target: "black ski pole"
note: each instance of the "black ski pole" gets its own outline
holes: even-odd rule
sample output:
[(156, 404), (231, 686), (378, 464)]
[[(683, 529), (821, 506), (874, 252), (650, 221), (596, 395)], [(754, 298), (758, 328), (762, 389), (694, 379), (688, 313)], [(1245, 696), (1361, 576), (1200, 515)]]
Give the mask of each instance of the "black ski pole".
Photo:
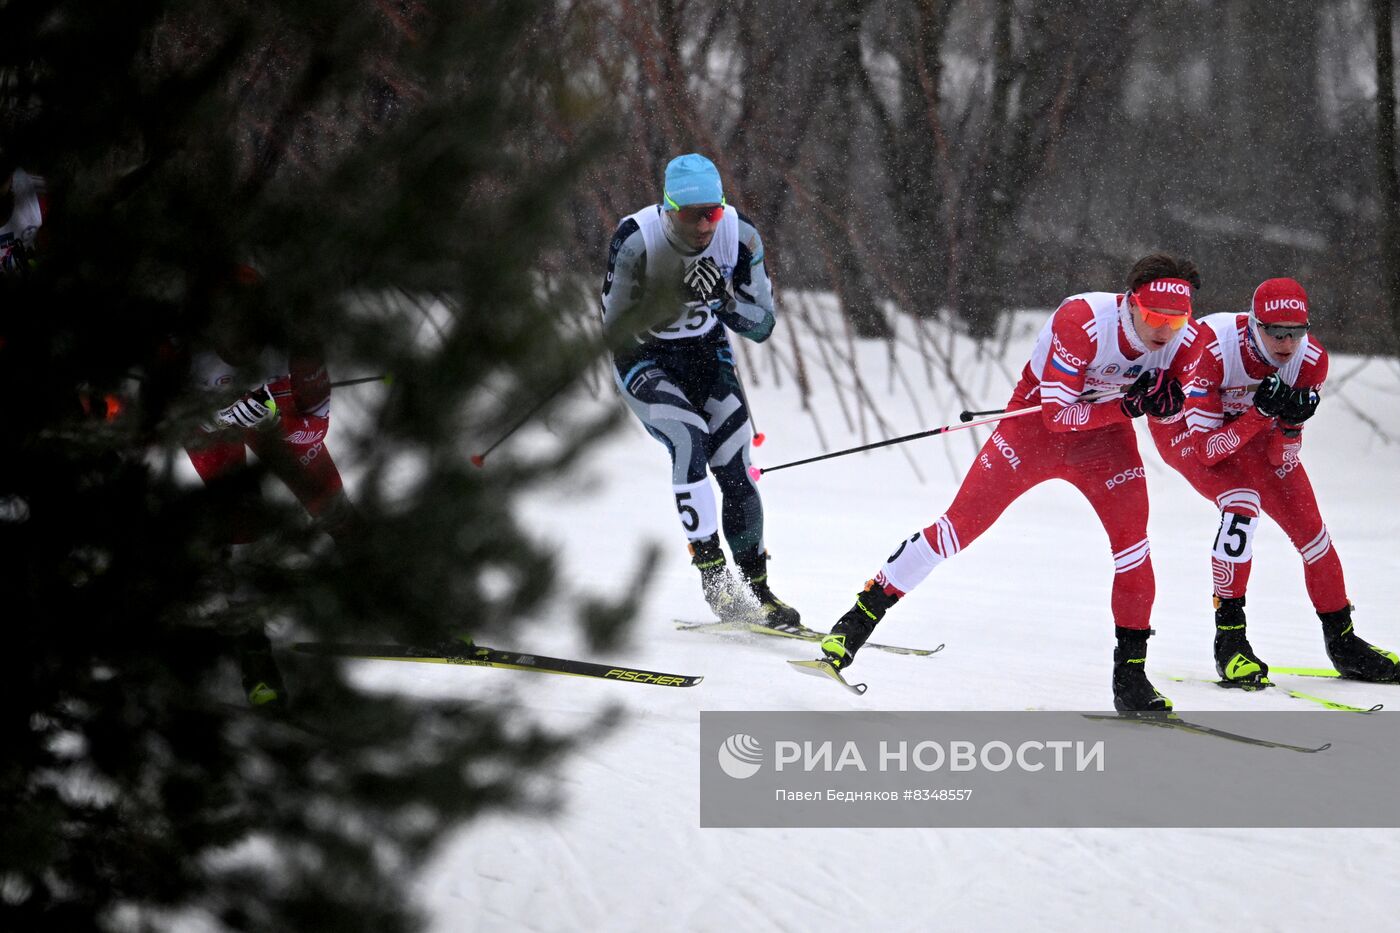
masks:
[(358, 377), (334, 382), (330, 383), (332, 388), (338, 388), (374, 382), (383, 382), (389, 385), (392, 381), (392, 375), (388, 373), (380, 375), (372, 376)]
[(761, 446), (766, 439), (765, 435), (758, 429), (752, 405), (749, 401), (737, 363), (735, 363), (734, 368), (736, 383), (738, 387), (739, 395), (745, 407), (753, 434), (752, 443), (754, 447)]
[[(1006, 408), (981, 411), (975, 411), (965, 410), (960, 413), (959, 420), (966, 423), (974, 418), (1004, 413)], [(1098, 398), (1102, 398), (1122, 390), (1111, 390), (1095, 393), (1089, 393), (1080, 397), (1079, 401), (1090, 401)], [(1223, 391), (1242, 387), (1221, 387)]]
[[(1022, 409), (993, 412), (987, 417), (977, 420), (963, 419), (963, 423), (946, 425), (933, 429), (820, 455), (767, 468), (750, 467), (749, 474), (756, 481), (765, 473), (902, 443), (922, 438), (943, 434), (1039, 412), (1043, 406), (1038, 405)], [(1122, 387), (1082, 395), (1076, 400), (1083, 402), (1094, 401), (1123, 393)]]
[(898, 444), (918, 439), (956, 431), (988, 423), (1040, 412), (1042, 405), (1000, 414), (982, 420), (942, 426), (934, 429), (885, 440), (790, 462), (767, 468), (750, 467), (749, 474), (756, 481), (765, 473), (843, 456), (855, 453)]
[(485, 450), (480, 453), (471, 455), (469, 459), (473, 466), (480, 468), (484, 466), (484, 461), (486, 457), (524, 425), (549, 402), (574, 381), (572, 375), (569, 380), (561, 384), (545, 396), (532, 407), (494, 442)]

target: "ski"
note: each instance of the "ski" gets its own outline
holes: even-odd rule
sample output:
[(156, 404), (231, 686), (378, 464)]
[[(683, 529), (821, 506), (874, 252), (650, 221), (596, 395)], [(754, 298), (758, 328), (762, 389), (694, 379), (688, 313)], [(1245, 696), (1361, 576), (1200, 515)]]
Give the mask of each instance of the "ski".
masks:
[(1174, 729), (1260, 747), (1276, 748), (1303, 753), (1317, 753), (1332, 747), (1330, 742), (1318, 747), (1299, 746), (1227, 731), (1184, 720), (1177, 713), (1163, 712), (1120, 712), (1113, 714), (1097, 714), (1083, 713), (1084, 718), (1092, 720), (1134, 722), (1157, 727)]
[(1383, 709), (1383, 703), (1367, 708), (1359, 707), (1285, 687), (1266, 679), (1262, 686), (1252, 686), (1228, 681), (1182, 676), (1168, 676), (1171, 681), (1212, 684), (1221, 688), (1242, 690), (1246, 692), (1252, 692), (1264, 689), (1273, 688), (1291, 697), (1318, 705), (1330, 710), (1361, 713), (1371, 713)]
[(855, 695), (863, 695), (867, 689), (867, 685), (863, 683), (853, 684), (846, 681), (843, 675), (826, 660), (820, 659), (816, 660), (789, 660), (788, 662), (800, 673), (833, 679)]
[[(791, 632), (773, 628), (757, 623), (713, 621), (709, 622), (697, 622), (675, 619), (677, 630), (714, 633), (732, 633), (755, 634), (787, 638), (815, 643), (820, 643), (827, 634), (802, 626), (799, 632)], [(863, 647), (905, 656), (927, 657), (942, 651), (946, 644), (929, 649), (915, 648), (867, 642)]]
[(700, 683), (704, 676), (691, 676), (635, 669), (621, 666), (558, 658), (500, 650), (462, 643), (460, 649), (439, 647), (433, 648), (401, 645), (323, 642), (300, 642), (292, 646), (295, 651), (318, 656), (475, 666), (596, 678), (620, 682), (675, 687), (691, 687)]
[(1341, 674), (1334, 669), (1326, 668), (1282, 667), (1277, 667), (1270, 665), (1271, 673), (1297, 676), (1341, 679)]

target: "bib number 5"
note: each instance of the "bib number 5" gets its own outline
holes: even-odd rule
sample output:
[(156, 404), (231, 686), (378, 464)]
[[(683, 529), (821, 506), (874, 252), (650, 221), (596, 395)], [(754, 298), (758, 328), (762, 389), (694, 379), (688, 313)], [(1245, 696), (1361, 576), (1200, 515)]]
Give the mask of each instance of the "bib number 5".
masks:
[(696, 509), (687, 503), (691, 500), (692, 495), (689, 491), (677, 493), (675, 497), (677, 509), (681, 517), (682, 524), (687, 532), (694, 532), (699, 528), (700, 518)]

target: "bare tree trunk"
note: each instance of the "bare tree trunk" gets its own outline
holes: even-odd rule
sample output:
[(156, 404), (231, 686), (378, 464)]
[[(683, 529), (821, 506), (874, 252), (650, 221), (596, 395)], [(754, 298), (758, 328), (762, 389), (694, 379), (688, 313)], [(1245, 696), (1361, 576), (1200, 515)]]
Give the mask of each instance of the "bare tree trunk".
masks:
[[(852, 125), (859, 110), (857, 92), (862, 68), (860, 39), (865, 0), (843, 0), (836, 12), (842, 40), (832, 63), (832, 95), (827, 101), (830, 112), (825, 134), (831, 148), (818, 171), (818, 196), (847, 205), (846, 214), (853, 217), (854, 204), (851, 193)], [(848, 227), (843, 241), (835, 244), (832, 256), (832, 286), (840, 301), (843, 313), (860, 337), (888, 337), (890, 326), (875, 302), (870, 275), (861, 256), (863, 250), (873, 248), (873, 244), (860, 241), (856, 231)]]
[[(960, 311), (973, 337), (984, 338), (993, 335), (1000, 307), (998, 303), (997, 262), (1003, 230), (1016, 205), (1009, 190), (1010, 108), (1010, 100), (1015, 82), (1012, 60), (1012, 0), (997, 0), (994, 12), (992, 46), (992, 87), (989, 118), (982, 151), (978, 153), (964, 212), (958, 225), (958, 234), (963, 236), (967, 261), (954, 269), (952, 302)], [(1042, 63), (1032, 63), (1032, 67), (1043, 67)]]
[(1400, 181), (1397, 177), (1396, 136), (1396, 108), (1392, 4), (1391, 0), (1372, 0), (1376, 34), (1377, 88), (1377, 137), (1378, 179), (1381, 209), (1380, 236), (1382, 287), (1395, 333), (1400, 335)]

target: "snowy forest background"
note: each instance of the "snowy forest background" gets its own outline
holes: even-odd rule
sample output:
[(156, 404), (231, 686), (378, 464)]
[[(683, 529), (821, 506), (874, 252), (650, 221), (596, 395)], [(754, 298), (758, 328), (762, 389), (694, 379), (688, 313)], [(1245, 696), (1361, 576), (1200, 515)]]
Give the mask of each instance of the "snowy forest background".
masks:
[[(883, 333), (875, 301), (890, 297), (911, 314), (954, 311), (974, 336), (992, 334), (1000, 312), (1087, 288), (1114, 287), (1132, 258), (1162, 243), (1198, 259), (1207, 281), (1200, 300), (1207, 311), (1243, 307), (1255, 283), (1285, 273), (1306, 283), (1322, 311), (1321, 334), (1350, 349), (1393, 348), (1400, 295), (1394, 278), (1400, 189), (1396, 189), (1393, 26), (1388, 2), (1258, 2), (1059, 0), (1054, 3), (843, 0), (794, 3), (777, 19), (763, 3), (660, 2), (557, 5), (549, 32), (570, 39), (561, 62), (571, 86), (593, 102), (589, 123), (616, 134), (617, 145), (593, 166), (570, 204), (574, 230), (564, 262), (573, 269), (595, 255), (618, 218), (656, 199), (655, 182), (668, 157), (692, 149), (713, 155), (732, 200), (761, 226), (780, 285), (834, 289), (863, 334)], [(570, 109), (543, 114), (534, 137), (544, 147), (577, 133), (578, 97), (569, 97)]]
[[(245, 580), (282, 638), (425, 641), (470, 628), (480, 641), (605, 655), (628, 642), (648, 588), (694, 597), (692, 582), (645, 547), (600, 566), (588, 542), (559, 535), (539, 503), (566, 498), (561, 513), (586, 504), (577, 471), (596, 446), (626, 467), (610, 394), (595, 293), (618, 218), (656, 200), (664, 163), (689, 150), (715, 159), (730, 198), (764, 233), (781, 329), (762, 355), (739, 344), (758, 415), (776, 448), (795, 455), (897, 433), (882, 418), (893, 392), (921, 423), (967, 404), (996, 404), (1026, 334), (1015, 309), (1047, 309), (1067, 293), (1117, 287), (1136, 255), (1164, 248), (1196, 259), (1205, 282), (1198, 314), (1242, 308), (1260, 279), (1297, 277), (1310, 290), (1316, 331), (1357, 379), (1346, 410), (1388, 452), (1398, 432), (1384, 409), (1392, 390), (1363, 384), (1400, 350), (1400, 187), (1396, 187), (1395, 44), (1392, 0), (518, 0), (447, 7), (408, 0), (0, 4), (0, 145), (55, 195), (34, 275), (0, 280), (0, 496), (21, 496), (29, 515), (0, 525), (8, 647), (0, 653), (0, 928), (15, 929), (416, 929), (424, 919), (414, 880), (456, 828), (488, 812), (501, 849), (536, 854), (510, 833), (520, 812), (538, 815), (566, 806), (581, 747), (623, 727), (617, 708), (567, 714), (514, 694), (468, 696), (367, 681), (327, 664), (290, 666), (298, 722), (269, 722), (242, 710), (227, 642), (208, 610), (228, 578), (219, 545), (228, 522), (249, 506), (190, 485), (180, 441), (203, 415), (199, 400), (159, 379), (159, 346), (230, 326), (273, 347), (319, 343), (332, 361), (332, 378), (392, 373), (393, 385), (337, 393), (333, 446), (363, 520), (356, 542), (333, 549), (274, 493), (262, 506), (281, 531), (264, 543)], [(254, 257), (267, 278), (255, 301), (231, 299), (220, 287), (231, 260)], [(684, 710), (650, 724), (674, 741), (652, 781), (691, 766)], [(494, 453), (490, 470), (467, 462), (526, 412), (555, 397), (520, 440)], [(765, 391), (788, 425), (810, 419), (811, 433), (763, 424)], [(121, 417), (93, 420), (94, 399), (126, 400)], [(632, 537), (626, 528), (581, 512), (576, 523)], [(255, 469), (242, 491), (276, 493)], [(848, 585), (812, 571), (811, 592)]]

